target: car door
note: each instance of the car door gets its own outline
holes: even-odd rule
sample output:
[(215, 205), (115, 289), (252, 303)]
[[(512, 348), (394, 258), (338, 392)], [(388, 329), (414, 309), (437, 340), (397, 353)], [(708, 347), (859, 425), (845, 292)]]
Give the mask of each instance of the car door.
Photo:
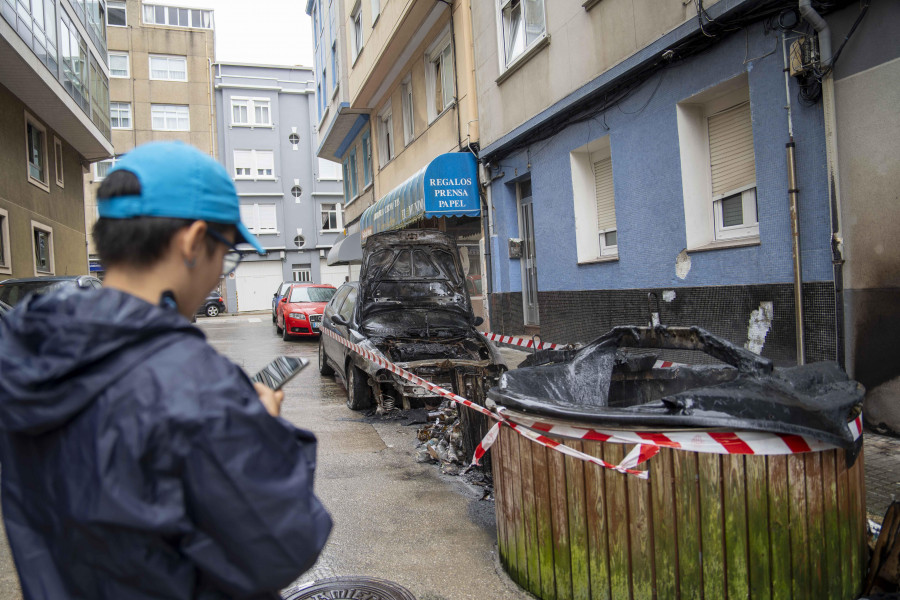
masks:
[[(346, 340), (350, 341), (350, 327), (353, 326), (354, 311), (356, 306), (358, 289), (357, 285), (351, 285), (349, 292), (340, 307), (338, 314), (349, 324), (346, 326), (334, 323), (336, 332)], [(346, 379), (346, 375), (344, 369), (348, 356), (353, 352), (342, 344), (338, 344), (341, 351), (340, 357), (341, 359), (339, 365)]]
[[(332, 319), (335, 314), (340, 314), (338, 312), (350, 291), (352, 286), (348, 284), (345, 284), (340, 287), (324, 309), (323, 315), (322, 328), (333, 332), (341, 336), (342, 333)], [(320, 339), (326, 354), (330, 360), (339, 365), (339, 369), (343, 369), (344, 359), (345, 354), (342, 345), (328, 335), (322, 335)]]

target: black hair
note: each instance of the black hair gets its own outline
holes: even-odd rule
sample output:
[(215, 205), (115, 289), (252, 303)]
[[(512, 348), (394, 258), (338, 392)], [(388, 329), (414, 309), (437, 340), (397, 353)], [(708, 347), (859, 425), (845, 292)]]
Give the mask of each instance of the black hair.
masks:
[[(101, 218), (94, 224), (93, 237), (101, 263), (107, 268), (111, 266), (125, 266), (135, 268), (145, 268), (151, 266), (162, 258), (172, 239), (178, 231), (191, 225), (195, 220), (161, 217), (136, 217), (124, 219)], [(132, 172), (124, 170), (112, 171), (104, 180), (97, 191), (97, 200), (125, 196), (141, 194), (141, 183)], [(233, 225), (207, 222), (209, 228), (223, 234), (234, 229)], [(217, 243), (213, 238), (207, 238), (206, 243), (208, 252), (212, 253)]]

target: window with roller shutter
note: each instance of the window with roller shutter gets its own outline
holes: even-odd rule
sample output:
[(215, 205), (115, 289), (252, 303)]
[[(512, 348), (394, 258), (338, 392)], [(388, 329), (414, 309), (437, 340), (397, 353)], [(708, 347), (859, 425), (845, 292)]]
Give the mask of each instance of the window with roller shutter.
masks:
[(252, 233), (256, 234), (277, 233), (278, 229), (277, 224), (277, 210), (275, 204), (243, 204), (240, 208), (241, 221)]
[(594, 180), (598, 229), (601, 251), (601, 255), (605, 256), (617, 254), (617, 233), (615, 213), (614, 191), (611, 158), (607, 158), (593, 163)]
[(708, 117), (709, 156), (716, 239), (727, 239), (757, 235), (759, 230), (756, 203), (756, 181), (751, 114), (749, 102), (743, 102)]

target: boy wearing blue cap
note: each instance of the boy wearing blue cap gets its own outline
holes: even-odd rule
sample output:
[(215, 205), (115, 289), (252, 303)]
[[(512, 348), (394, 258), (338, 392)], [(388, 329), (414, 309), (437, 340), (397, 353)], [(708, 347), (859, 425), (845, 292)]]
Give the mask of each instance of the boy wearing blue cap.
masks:
[(241, 369), (215, 352), (188, 320), (221, 276), (235, 270), (241, 255), (234, 244), (243, 243), (265, 252), (240, 221), (239, 201), (230, 178), (220, 164), (190, 146), (178, 143), (152, 143), (131, 150), (111, 171), (98, 192), (100, 218), (94, 230), (95, 242), (107, 273), (103, 290), (60, 292), (34, 297), (19, 305), (0, 325), (0, 451), (4, 521), (26, 599), (172, 599), (279, 598), (278, 591), (312, 566), (328, 537), (332, 521), (313, 492), (316, 439), (278, 417), (283, 394), (251, 383)]

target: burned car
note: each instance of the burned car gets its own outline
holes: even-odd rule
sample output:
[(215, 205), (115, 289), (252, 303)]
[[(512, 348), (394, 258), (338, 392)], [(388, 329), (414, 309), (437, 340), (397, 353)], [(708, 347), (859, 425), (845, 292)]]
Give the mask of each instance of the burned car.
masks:
[[(476, 402), (482, 402), (488, 389), (496, 384), (506, 368), (497, 350), (475, 327), (482, 322), (473, 313), (455, 242), (444, 233), (428, 230), (380, 232), (369, 237), (364, 248), (359, 283), (344, 283), (324, 310), (323, 328), (423, 378)], [(322, 335), (319, 348), (319, 370), (324, 375), (338, 374), (347, 386), (347, 406), (356, 411), (377, 404), (380, 413), (395, 408), (436, 407), (442, 399), (429, 390), (416, 386), (353, 352), (328, 335)]]

